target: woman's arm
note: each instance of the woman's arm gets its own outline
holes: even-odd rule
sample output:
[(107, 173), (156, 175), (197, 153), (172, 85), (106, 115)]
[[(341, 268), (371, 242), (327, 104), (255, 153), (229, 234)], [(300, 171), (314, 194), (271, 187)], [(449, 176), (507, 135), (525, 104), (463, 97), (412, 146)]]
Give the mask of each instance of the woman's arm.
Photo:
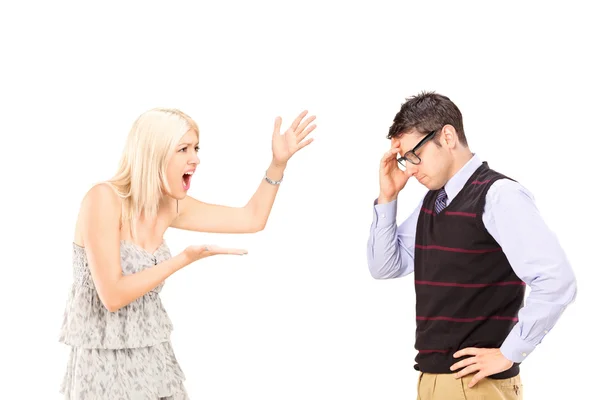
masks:
[[(179, 203), (179, 214), (170, 227), (193, 231), (217, 233), (253, 233), (263, 230), (267, 222), (280, 185), (269, 183), (265, 177), (260, 184), (255, 193), (244, 207), (232, 207), (206, 203), (188, 196)], [(304, 110), (296, 119), (284, 135), (280, 135), (281, 118), (276, 118), (272, 141), (273, 153), (273, 159), (265, 175), (272, 181), (282, 180), (288, 160), (299, 150), (312, 142), (312, 138), (304, 140), (309, 133), (315, 129), (315, 125), (306, 128), (315, 118), (314, 116), (302, 121), (307, 114)]]
[[(188, 196), (179, 203), (179, 214), (170, 227), (194, 231), (217, 233), (253, 233), (263, 230), (268, 220), (279, 186), (270, 184), (264, 178), (253, 196), (244, 207), (232, 207), (206, 203)], [(282, 178), (285, 166), (278, 166), (272, 163), (266, 173), (269, 178), (275, 181)]]
[(89, 191), (82, 202), (81, 224), (83, 240), (91, 275), (100, 299), (106, 308), (112, 312), (117, 310), (152, 290), (172, 274), (190, 263), (189, 259), (182, 253), (153, 267), (135, 274), (123, 276), (122, 272), (120, 254), (120, 234), (119, 225), (121, 210), (121, 201), (112, 188), (105, 184), (98, 184)]

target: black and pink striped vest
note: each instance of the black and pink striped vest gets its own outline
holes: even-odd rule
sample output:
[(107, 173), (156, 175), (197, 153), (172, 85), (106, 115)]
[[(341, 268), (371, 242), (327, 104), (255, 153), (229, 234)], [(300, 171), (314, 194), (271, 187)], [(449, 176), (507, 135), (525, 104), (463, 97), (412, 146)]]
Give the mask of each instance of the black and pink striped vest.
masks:
[[(486, 194), (491, 185), (498, 179), (511, 179), (494, 171), (484, 162), (473, 174), (451, 203), (438, 214), (433, 211), (438, 191), (431, 191), (425, 196), (416, 231), (414, 279), (415, 277), (417, 327), (415, 347), (418, 351), (415, 369), (426, 373), (451, 373), (450, 366), (461, 359), (454, 359), (453, 353), (465, 347), (499, 348), (516, 322), (518, 313), (524, 302), (525, 284), (515, 274), (501, 247), (485, 228), (482, 219)], [(519, 373), (519, 365), (515, 364), (512, 368), (502, 373), (490, 376), (490, 378), (502, 379), (512, 377)]]

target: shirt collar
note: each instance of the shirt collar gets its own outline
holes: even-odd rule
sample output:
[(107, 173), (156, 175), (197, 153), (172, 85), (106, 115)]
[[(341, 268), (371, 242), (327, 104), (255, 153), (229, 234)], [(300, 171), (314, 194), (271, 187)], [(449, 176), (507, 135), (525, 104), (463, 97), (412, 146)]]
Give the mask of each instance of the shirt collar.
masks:
[(470, 176), (481, 166), (482, 162), (480, 158), (475, 154), (473, 152), (473, 155), (469, 161), (448, 181), (444, 188), (446, 192), (447, 196), (447, 204), (449, 204), (452, 200), (459, 192), (463, 188)]

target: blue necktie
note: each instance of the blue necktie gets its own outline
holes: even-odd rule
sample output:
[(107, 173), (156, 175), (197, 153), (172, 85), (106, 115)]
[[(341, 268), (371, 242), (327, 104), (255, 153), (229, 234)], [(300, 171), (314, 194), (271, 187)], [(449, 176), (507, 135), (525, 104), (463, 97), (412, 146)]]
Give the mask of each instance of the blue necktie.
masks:
[(436, 214), (439, 214), (446, 206), (447, 195), (444, 188), (441, 188), (438, 194), (437, 198), (435, 202), (435, 210)]

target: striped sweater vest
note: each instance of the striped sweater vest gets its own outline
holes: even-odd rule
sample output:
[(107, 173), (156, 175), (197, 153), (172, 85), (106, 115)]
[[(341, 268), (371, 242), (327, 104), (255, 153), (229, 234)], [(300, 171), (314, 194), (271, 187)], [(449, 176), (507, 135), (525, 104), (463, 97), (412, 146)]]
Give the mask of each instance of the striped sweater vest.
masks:
[[(494, 171), (484, 162), (474, 173), (449, 205), (437, 215), (434, 210), (438, 191), (431, 191), (425, 196), (417, 224), (414, 266), (417, 323), (415, 348), (417, 352), (415, 369), (426, 373), (451, 373), (449, 366), (467, 357), (453, 358), (455, 352), (466, 347), (499, 348), (516, 322), (518, 313), (523, 304), (526, 285), (513, 271), (509, 262), (501, 247), (487, 231), (482, 220), (486, 194), (491, 185), (498, 179), (511, 179)], [(509, 370), (490, 376), (493, 380), (513, 377), (519, 373), (519, 366), (516, 362)]]

